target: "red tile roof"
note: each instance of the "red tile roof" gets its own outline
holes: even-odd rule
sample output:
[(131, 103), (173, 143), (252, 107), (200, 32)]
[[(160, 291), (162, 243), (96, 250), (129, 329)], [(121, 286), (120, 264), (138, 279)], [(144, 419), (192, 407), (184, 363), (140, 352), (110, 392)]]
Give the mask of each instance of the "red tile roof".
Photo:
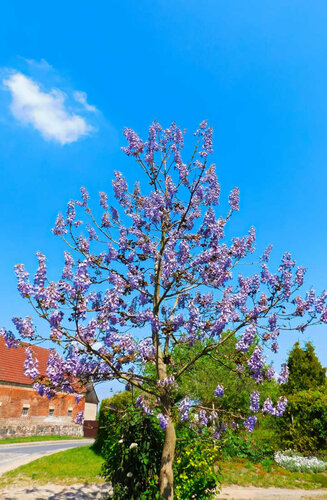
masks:
[(37, 346), (33, 346), (27, 343), (16, 348), (7, 348), (4, 340), (0, 335), (0, 382), (8, 382), (32, 385), (34, 380), (24, 375), (24, 362), (26, 357), (25, 352), (25, 347), (29, 346), (32, 350), (39, 362), (38, 367), (40, 374), (44, 375), (46, 371), (46, 364), (49, 356), (50, 350)]

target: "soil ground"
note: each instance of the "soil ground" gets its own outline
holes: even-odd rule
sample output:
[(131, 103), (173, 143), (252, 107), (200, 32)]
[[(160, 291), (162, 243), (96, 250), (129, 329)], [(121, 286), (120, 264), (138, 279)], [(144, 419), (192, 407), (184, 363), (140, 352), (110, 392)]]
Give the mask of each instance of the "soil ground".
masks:
[[(0, 496), (1, 500), (77, 500), (101, 499), (106, 498), (112, 491), (110, 485), (102, 484), (93, 485), (85, 484), (76, 484), (67, 486), (48, 483), (48, 484), (40, 486), (31, 484), (30, 486), (13, 486), (0, 490)], [(230, 486), (223, 487), (221, 493), (215, 498), (218, 500), (224, 499), (229, 500), (257, 500), (261, 499), (266, 500), (292, 500), (327, 499), (327, 489), (321, 490), (288, 489), (276, 488), (263, 488), (249, 487)]]

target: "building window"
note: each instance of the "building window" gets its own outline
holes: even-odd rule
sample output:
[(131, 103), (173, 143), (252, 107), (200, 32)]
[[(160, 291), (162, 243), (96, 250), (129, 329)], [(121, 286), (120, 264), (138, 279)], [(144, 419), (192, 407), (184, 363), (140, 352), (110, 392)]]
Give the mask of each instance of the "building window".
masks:
[(22, 416), (28, 416), (29, 408), (29, 406), (23, 406), (22, 411)]
[(50, 407), (49, 410), (49, 414), (50, 418), (52, 416), (54, 416), (54, 407)]
[(67, 412), (68, 417), (72, 417), (73, 410), (72, 409), (68, 409), (68, 414)]

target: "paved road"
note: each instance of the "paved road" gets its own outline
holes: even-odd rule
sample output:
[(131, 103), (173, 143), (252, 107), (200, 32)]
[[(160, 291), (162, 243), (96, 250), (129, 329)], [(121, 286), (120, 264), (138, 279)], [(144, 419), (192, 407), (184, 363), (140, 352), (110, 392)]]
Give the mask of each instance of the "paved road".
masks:
[(92, 439), (77, 439), (79, 440), (59, 441), (55, 441), (43, 442), (0, 445), (0, 474), (7, 471), (36, 459), (42, 456), (47, 455), (68, 449), (83, 446), (90, 445), (95, 441)]

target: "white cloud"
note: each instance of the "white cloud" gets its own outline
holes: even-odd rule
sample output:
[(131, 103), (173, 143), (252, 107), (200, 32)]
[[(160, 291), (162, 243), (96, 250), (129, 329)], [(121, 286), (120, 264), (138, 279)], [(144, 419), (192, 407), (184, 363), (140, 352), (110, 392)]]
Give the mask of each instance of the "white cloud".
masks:
[(48, 70), (52, 70), (53, 69), (51, 65), (44, 59), (43, 58), (39, 61), (37, 61), (33, 59), (21, 58), (30, 65), (38, 69)]
[(66, 95), (59, 90), (53, 89), (48, 93), (41, 91), (39, 86), (35, 81), (21, 73), (16, 72), (8, 78), (3, 80), (3, 84), (10, 90), (12, 96), (11, 111), (16, 118), (23, 123), (32, 125), (35, 129), (39, 131), (45, 139), (56, 141), (63, 145), (77, 141), (81, 137), (89, 134), (93, 129), (82, 116), (73, 113), (68, 111), (65, 106), (65, 102)]
[(87, 100), (87, 96), (86, 92), (79, 91), (75, 91), (73, 95), (74, 99), (78, 102), (83, 105), (86, 110), (90, 112), (97, 112), (97, 108), (95, 106), (91, 105), (88, 104)]

